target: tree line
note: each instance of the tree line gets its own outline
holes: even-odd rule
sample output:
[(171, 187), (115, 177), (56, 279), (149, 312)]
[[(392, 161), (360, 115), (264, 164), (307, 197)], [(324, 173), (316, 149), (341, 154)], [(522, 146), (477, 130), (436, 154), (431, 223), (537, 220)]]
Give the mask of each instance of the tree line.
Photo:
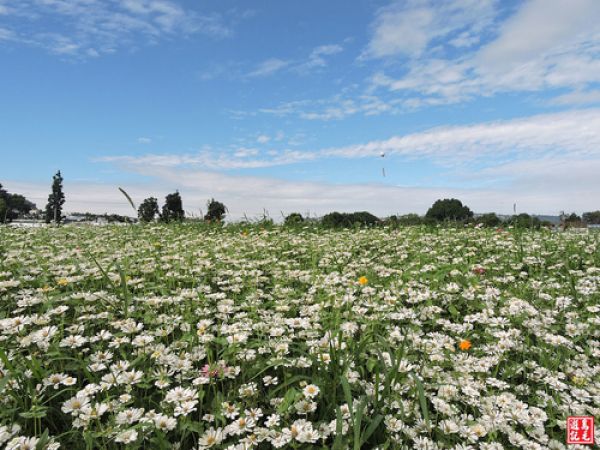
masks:
[[(146, 223), (152, 222), (156, 220), (167, 223), (173, 221), (181, 221), (185, 219), (185, 213), (183, 209), (182, 198), (177, 190), (175, 193), (169, 194), (165, 197), (165, 202), (160, 211), (156, 197), (146, 198), (140, 205), (138, 209), (138, 218), (141, 222)], [(207, 212), (204, 216), (204, 221), (215, 222), (222, 222), (226, 214), (227, 210), (224, 204), (211, 198), (207, 203)]]
[[(416, 214), (394, 215), (381, 219), (367, 211), (349, 213), (337, 212), (328, 213), (316, 221), (325, 228), (346, 228), (360, 226), (388, 225), (393, 226), (434, 225), (442, 223), (465, 224), (479, 224), (486, 227), (513, 226), (524, 228), (538, 228), (552, 225), (551, 223), (525, 213), (514, 215), (504, 220), (494, 213), (483, 214), (476, 217), (469, 207), (456, 198), (436, 200), (423, 217)], [(178, 191), (167, 195), (161, 209), (156, 197), (149, 197), (143, 200), (137, 209), (128, 194), (119, 188), (136, 211), (138, 220), (143, 223), (158, 221), (166, 223), (186, 220), (182, 197)], [(6, 192), (0, 183), (0, 223), (7, 223), (21, 217), (25, 217), (36, 209), (36, 205), (20, 194)], [(46, 206), (43, 212), (43, 217), (46, 223), (61, 223), (65, 218), (62, 211), (65, 200), (62, 175), (59, 170), (53, 177), (51, 189)], [(560, 223), (564, 228), (600, 224), (600, 210), (583, 213), (582, 217), (574, 213), (570, 214), (561, 213)], [(228, 211), (224, 204), (212, 198), (207, 203), (207, 212), (203, 217), (204, 221), (212, 223), (222, 223)], [(295, 212), (285, 216), (284, 226), (299, 226), (316, 220), (304, 217), (299, 213)], [(130, 218), (113, 214), (100, 215), (88, 213), (81, 213), (88, 219), (102, 217), (109, 221), (130, 222)]]

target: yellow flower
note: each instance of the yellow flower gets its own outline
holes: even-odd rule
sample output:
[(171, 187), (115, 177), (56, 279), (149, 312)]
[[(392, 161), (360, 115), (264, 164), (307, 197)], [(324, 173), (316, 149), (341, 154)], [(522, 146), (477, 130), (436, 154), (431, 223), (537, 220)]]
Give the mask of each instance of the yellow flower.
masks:
[(59, 278), (61, 279), (57, 280), (57, 284), (60, 286), (65, 286), (69, 284), (68, 280), (65, 278)]
[(472, 346), (472, 344), (470, 340), (465, 339), (460, 341), (459, 346), (460, 350), (465, 351), (469, 350)]
[(360, 285), (364, 286), (365, 285), (368, 283), (368, 278), (365, 276), (361, 276), (358, 281)]

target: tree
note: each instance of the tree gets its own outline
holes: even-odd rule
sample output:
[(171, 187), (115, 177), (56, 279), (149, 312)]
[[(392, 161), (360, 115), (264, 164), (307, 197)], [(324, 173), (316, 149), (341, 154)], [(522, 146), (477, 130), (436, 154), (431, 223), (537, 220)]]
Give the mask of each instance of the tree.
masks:
[(587, 212), (585, 212), (582, 217), (583, 221), (587, 224), (600, 224), (600, 210), (597, 211)]
[(9, 195), (7, 191), (3, 189), (1, 182), (0, 185), (0, 223), (4, 223), (8, 221), (8, 197)]
[(53, 221), (58, 224), (63, 220), (62, 211), (62, 207), (65, 201), (62, 184), (63, 180), (60, 170), (53, 176), (52, 191), (48, 198), (48, 202), (46, 206), (45, 215), (45, 220), (47, 224)]
[(213, 199), (212, 199), (207, 202), (207, 209), (208, 209), (207, 213), (204, 217), (204, 220), (209, 221), (214, 221), (221, 222), (225, 216), (227, 209), (224, 204)]
[(20, 216), (28, 214), (33, 209), (35, 209), (35, 204), (28, 200), (23, 195), (17, 194), (12, 194), (3, 189), (2, 185), (0, 183), (0, 223), (5, 223), (10, 222)]
[(141, 222), (152, 222), (159, 213), (159, 209), (157, 199), (153, 197), (145, 199), (140, 205), (138, 209), (138, 217)]
[(575, 213), (571, 213), (570, 215), (564, 215), (566, 214), (561, 215), (561, 220), (563, 228), (576, 227), (582, 227), (583, 225), (582, 218)]
[(454, 199), (439, 199), (430, 207), (426, 214), (426, 218), (433, 219), (437, 221), (462, 221), (470, 218), (473, 216), (473, 212), (465, 205), (463, 205), (461, 201), (453, 198)]
[(8, 216), (7, 212), (8, 210), (6, 202), (4, 198), (0, 197), (0, 223), (4, 223), (8, 220), (7, 217)]
[(285, 217), (284, 224), (286, 226), (295, 226), (303, 223), (305, 221), (304, 220), (303, 216), (299, 213), (292, 213)]
[(169, 222), (171, 220), (183, 220), (185, 215), (184, 211), (182, 207), (182, 200), (180, 195), (178, 191), (174, 192), (176, 193), (168, 194), (165, 199), (165, 203), (162, 208), (161, 220), (165, 222)]
[(487, 213), (480, 216), (476, 219), (476, 222), (482, 224), (486, 227), (495, 227), (499, 226), (502, 222), (500, 218), (494, 213)]

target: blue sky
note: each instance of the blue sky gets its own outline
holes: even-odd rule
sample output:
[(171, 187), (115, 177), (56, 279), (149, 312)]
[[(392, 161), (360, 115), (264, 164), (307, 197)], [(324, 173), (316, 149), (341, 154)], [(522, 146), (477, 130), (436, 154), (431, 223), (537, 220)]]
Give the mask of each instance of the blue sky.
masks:
[(274, 217), (294, 211), (318, 214), (333, 210), (369, 210), (379, 215), (424, 211), (437, 197), (459, 197), (476, 211), (510, 213), (516, 201), (518, 210), (539, 213), (600, 209), (600, 4), (595, 0), (487, 1), (483, 0), (323, 1), (28, 0), (0, 0), (0, 180), (9, 191), (25, 193), (43, 207), (54, 171), (60, 169), (64, 175), (68, 211), (131, 212), (116, 187), (124, 187), (138, 202), (149, 196), (162, 197), (178, 188), (188, 212), (198, 214), (212, 196), (228, 205), (232, 217), (255, 216), (265, 209)]

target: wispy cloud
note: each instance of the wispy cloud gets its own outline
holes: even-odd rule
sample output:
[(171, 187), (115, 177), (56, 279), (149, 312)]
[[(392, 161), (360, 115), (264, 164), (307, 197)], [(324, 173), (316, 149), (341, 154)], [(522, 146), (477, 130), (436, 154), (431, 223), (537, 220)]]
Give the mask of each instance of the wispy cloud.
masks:
[(395, 137), (385, 140), (373, 141), (363, 144), (325, 150), (323, 155), (350, 158), (357, 158), (375, 156), (383, 152), (387, 154), (418, 158), (429, 158), (435, 162), (450, 165), (462, 164), (476, 161), (481, 162), (487, 161), (489, 166), (496, 164), (504, 157), (530, 159), (560, 155), (580, 158), (600, 156), (600, 109), (591, 109), (540, 115), (517, 119), (462, 126), (450, 126), (438, 127), (424, 132)]
[(336, 44), (328, 44), (315, 47), (307, 57), (296, 59), (290, 59), (270, 58), (263, 61), (256, 66), (253, 70), (248, 73), (247, 77), (262, 77), (272, 75), (285, 69), (300, 74), (308, 74), (320, 68), (326, 67), (328, 63), (327, 57), (334, 55), (343, 51), (343, 46)]
[(575, 111), (540, 115), (524, 118), (468, 125), (438, 127), (426, 131), (348, 146), (302, 151), (285, 149), (266, 156), (255, 150), (250, 152), (245, 148), (232, 153), (201, 152), (194, 154), (154, 154), (139, 156), (114, 156), (97, 159), (102, 162), (118, 163), (130, 167), (194, 167), (211, 170), (248, 169), (286, 165), (329, 158), (352, 159), (378, 157), (382, 152), (391, 157), (396, 156), (411, 158), (426, 159), (436, 164), (447, 167), (467, 166), (476, 163), (483, 167), (495, 166), (509, 160), (536, 160), (540, 158), (569, 158), (575, 160), (600, 157), (600, 109), (587, 109)]
[(329, 45), (324, 45), (316, 47), (310, 54), (307, 61), (296, 64), (295, 70), (301, 73), (308, 73), (317, 68), (322, 68), (327, 66), (327, 62), (326, 57), (329, 56), (334, 55), (343, 51), (343, 47), (336, 44), (331, 44)]
[(271, 75), (279, 71), (284, 68), (290, 64), (291, 62), (276, 58), (270, 58), (260, 63), (253, 71), (248, 74), (249, 77), (259, 77)]
[(216, 38), (223, 38), (232, 35), (232, 30), (226, 23), (226, 18), (218, 14), (199, 12), (193, 9), (184, 7), (170, 0), (21, 0), (4, 9), (4, 15), (10, 19), (10, 25), (7, 31), (11, 33), (11, 40), (25, 44), (42, 47), (53, 53), (81, 57), (96, 56), (113, 52), (120, 48), (136, 46), (141, 36), (145, 42), (156, 42), (160, 39), (176, 35), (200, 33)]
[(265, 144), (267, 143), (272, 139), (267, 135), (262, 134), (264, 135), (259, 135), (256, 140), (259, 144)]
[[(279, 117), (292, 116), (296, 116), (301, 119), (308, 120), (319, 120), (326, 121), (343, 119), (349, 116), (360, 114), (367, 116), (372, 116), (381, 114), (385, 112), (393, 112), (397, 111), (396, 105), (400, 104), (399, 100), (384, 101), (382, 98), (372, 94), (365, 94), (353, 96), (349, 94), (337, 95), (329, 98), (312, 100), (307, 99), (287, 102), (282, 103), (273, 107), (259, 108), (258, 113), (274, 115)], [(240, 110), (234, 113), (241, 114)]]
[[(273, 153), (258, 146), (239, 147), (224, 153), (205, 151), (192, 154), (150, 154), (139, 156), (103, 157), (96, 161), (114, 164), (123, 172), (149, 177), (147, 183), (124, 187), (138, 202), (149, 195), (161, 197), (178, 188), (182, 194), (186, 210), (197, 211), (205, 205), (206, 199), (213, 197), (225, 202), (234, 218), (258, 214), (265, 208), (273, 214), (310, 211), (321, 214), (334, 210), (369, 210), (380, 215), (411, 212), (423, 213), (437, 198), (458, 197), (478, 212), (492, 211), (509, 214), (515, 201), (520, 210), (536, 213), (555, 213), (564, 209), (580, 211), (595, 209), (600, 190), (600, 109), (585, 109), (516, 119), (458, 126), (437, 127), (426, 131), (348, 146), (302, 151), (281, 150)], [(399, 163), (397, 157), (428, 160), (440, 166), (436, 176), (445, 178), (444, 186), (433, 187), (425, 182), (411, 187), (360, 183), (332, 184), (317, 182), (302, 182), (248, 175), (241, 176), (223, 172), (230, 169), (251, 169), (335, 159), (379, 158), (383, 151), (391, 164)], [(66, 183), (67, 210), (79, 210), (131, 212), (114, 186), (89, 183)], [(46, 200), (48, 185), (12, 182), (8, 180), (4, 187), (24, 194), (41, 204)]]

